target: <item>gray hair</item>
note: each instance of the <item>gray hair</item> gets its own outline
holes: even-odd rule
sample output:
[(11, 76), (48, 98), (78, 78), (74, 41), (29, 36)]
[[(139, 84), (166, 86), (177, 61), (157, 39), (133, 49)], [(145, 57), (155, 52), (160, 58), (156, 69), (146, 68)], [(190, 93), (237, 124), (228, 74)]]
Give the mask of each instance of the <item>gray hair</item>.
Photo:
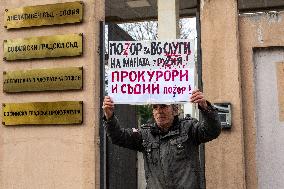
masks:
[(176, 116), (178, 116), (180, 112), (179, 111), (179, 106), (181, 105), (177, 104), (171, 104), (171, 105)]
[(171, 104), (172, 107), (174, 111), (178, 111), (179, 109), (179, 105), (177, 104)]

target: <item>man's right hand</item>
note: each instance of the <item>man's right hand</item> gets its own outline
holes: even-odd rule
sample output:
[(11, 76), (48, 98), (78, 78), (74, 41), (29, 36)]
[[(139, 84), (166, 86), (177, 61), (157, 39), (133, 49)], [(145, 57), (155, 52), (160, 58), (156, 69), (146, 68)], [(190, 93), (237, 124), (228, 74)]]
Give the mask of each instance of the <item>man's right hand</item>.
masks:
[(103, 107), (104, 114), (107, 120), (108, 120), (113, 116), (114, 110), (114, 103), (112, 99), (108, 96), (105, 96), (103, 103), (102, 109)]

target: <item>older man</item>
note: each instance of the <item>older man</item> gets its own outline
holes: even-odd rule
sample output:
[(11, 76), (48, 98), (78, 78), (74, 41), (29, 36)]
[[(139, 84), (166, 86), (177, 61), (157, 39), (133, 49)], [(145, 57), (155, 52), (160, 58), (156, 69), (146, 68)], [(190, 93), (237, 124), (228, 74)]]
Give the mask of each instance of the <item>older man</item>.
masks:
[(106, 96), (103, 103), (104, 117), (104, 124), (106, 131), (112, 142), (114, 144), (134, 150), (142, 152), (144, 156), (145, 174), (148, 189), (200, 189), (199, 176), (200, 169), (199, 162), (199, 144), (212, 140), (218, 137), (221, 130), (220, 123), (217, 112), (209, 102), (205, 100), (202, 92), (195, 90), (192, 94), (190, 101), (198, 104), (204, 119), (202, 123), (197, 120), (192, 118), (184, 120), (178, 119), (178, 109), (176, 105), (172, 105), (158, 104), (152, 105), (155, 124), (146, 127), (142, 127), (140, 130), (134, 129), (126, 129), (120, 128), (119, 123), (114, 114), (114, 103), (110, 97)]

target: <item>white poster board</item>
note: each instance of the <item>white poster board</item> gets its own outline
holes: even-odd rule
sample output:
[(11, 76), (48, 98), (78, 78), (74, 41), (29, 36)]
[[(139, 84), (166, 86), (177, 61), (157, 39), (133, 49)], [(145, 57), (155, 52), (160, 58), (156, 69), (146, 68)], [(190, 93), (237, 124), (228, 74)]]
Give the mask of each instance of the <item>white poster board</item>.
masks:
[(195, 66), (194, 61), (194, 40), (176, 40), (172, 41), (109, 41), (109, 58), (107, 74), (108, 76), (108, 95), (113, 99), (116, 104), (148, 104), (183, 103), (188, 102), (194, 85), (194, 70)]

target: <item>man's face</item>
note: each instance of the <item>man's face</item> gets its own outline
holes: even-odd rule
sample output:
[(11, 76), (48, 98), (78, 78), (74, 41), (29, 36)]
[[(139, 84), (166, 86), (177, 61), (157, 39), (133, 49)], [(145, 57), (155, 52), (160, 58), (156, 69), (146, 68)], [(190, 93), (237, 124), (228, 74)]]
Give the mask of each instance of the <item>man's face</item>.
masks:
[(153, 115), (156, 122), (158, 126), (159, 127), (163, 129), (168, 129), (172, 124), (174, 119), (175, 113), (172, 106), (170, 105), (161, 104), (157, 104), (152, 106), (153, 110)]

